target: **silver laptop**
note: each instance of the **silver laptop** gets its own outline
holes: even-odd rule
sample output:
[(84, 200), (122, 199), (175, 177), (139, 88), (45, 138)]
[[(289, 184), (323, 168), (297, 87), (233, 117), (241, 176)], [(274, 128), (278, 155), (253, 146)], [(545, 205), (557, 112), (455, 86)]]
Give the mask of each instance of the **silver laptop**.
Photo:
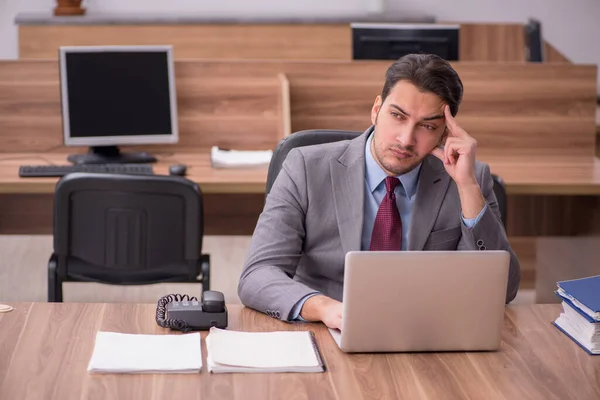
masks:
[(343, 299), (342, 330), (330, 330), (339, 347), (345, 352), (398, 352), (495, 350), (499, 348), (504, 315), (510, 257), (508, 251), (417, 251), (383, 252), (358, 251), (346, 253)]

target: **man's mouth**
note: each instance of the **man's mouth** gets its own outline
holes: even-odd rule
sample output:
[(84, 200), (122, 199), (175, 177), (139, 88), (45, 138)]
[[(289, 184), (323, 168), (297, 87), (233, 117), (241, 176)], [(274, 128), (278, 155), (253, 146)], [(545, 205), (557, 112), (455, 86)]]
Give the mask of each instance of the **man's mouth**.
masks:
[(391, 150), (394, 155), (398, 158), (400, 159), (404, 159), (412, 157), (413, 155), (412, 153), (403, 151), (398, 149), (392, 148)]

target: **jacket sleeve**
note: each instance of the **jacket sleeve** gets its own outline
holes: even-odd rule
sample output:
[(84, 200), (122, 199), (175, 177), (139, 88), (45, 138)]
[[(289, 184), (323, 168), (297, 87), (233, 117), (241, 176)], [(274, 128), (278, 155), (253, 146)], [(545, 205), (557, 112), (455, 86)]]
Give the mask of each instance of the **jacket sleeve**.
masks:
[(305, 218), (308, 205), (307, 194), (306, 165), (302, 154), (298, 149), (293, 149), (286, 158), (268, 196), (252, 237), (248, 254), (238, 287), (238, 294), (242, 303), (246, 306), (283, 320), (287, 321), (294, 305), (307, 295), (316, 291), (301, 283), (293, 280), (302, 252), (305, 234)]
[(458, 246), (458, 250), (507, 250), (510, 254), (510, 263), (506, 297), (506, 304), (514, 299), (518, 290), (521, 278), (521, 272), (519, 262), (516, 255), (510, 246), (507, 237), (502, 221), (498, 204), (493, 188), (494, 185), (488, 164), (482, 164), (480, 175), (478, 178), (478, 182), (484, 197), (487, 203), (487, 207), (475, 225), (471, 229), (462, 222), (462, 237)]

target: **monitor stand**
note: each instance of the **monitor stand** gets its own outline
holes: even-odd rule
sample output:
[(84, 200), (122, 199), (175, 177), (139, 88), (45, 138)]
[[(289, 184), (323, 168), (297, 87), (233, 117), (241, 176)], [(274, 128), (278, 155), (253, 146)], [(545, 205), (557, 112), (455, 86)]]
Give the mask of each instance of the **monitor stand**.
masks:
[(148, 153), (144, 152), (121, 153), (119, 148), (116, 146), (92, 146), (87, 154), (72, 154), (67, 157), (68, 161), (74, 164), (128, 164), (149, 163), (153, 163), (157, 161), (155, 157)]

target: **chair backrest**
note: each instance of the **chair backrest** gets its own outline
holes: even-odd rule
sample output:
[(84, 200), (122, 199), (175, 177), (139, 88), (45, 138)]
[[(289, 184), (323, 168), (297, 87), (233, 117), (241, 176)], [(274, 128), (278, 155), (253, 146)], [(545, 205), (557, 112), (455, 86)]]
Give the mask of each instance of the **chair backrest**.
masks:
[(492, 174), (493, 181), (494, 183), (493, 188), (498, 204), (501, 216), (502, 222), (506, 230), (507, 224), (507, 196), (506, 189), (505, 185), (503, 181), (499, 176)]
[(266, 194), (268, 195), (275, 180), (280, 171), (284, 161), (288, 154), (293, 148), (327, 143), (345, 140), (352, 140), (364, 132), (340, 130), (316, 130), (309, 130), (299, 131), (281, 140), (275, 150), (269, 165), (266, 187)]
[(58, 275), (114, 283), (166, 281), (172, 275), (189, 273), (190, 266), (195, 266), (201, 255), (203, 231), (203, 204), (201, 191), (196, 184), (182, 177), (151, 175), (137, 175), (74, 173), (63, 177), (56, 186), (54, 212), (54, 253), (59, 260)]

